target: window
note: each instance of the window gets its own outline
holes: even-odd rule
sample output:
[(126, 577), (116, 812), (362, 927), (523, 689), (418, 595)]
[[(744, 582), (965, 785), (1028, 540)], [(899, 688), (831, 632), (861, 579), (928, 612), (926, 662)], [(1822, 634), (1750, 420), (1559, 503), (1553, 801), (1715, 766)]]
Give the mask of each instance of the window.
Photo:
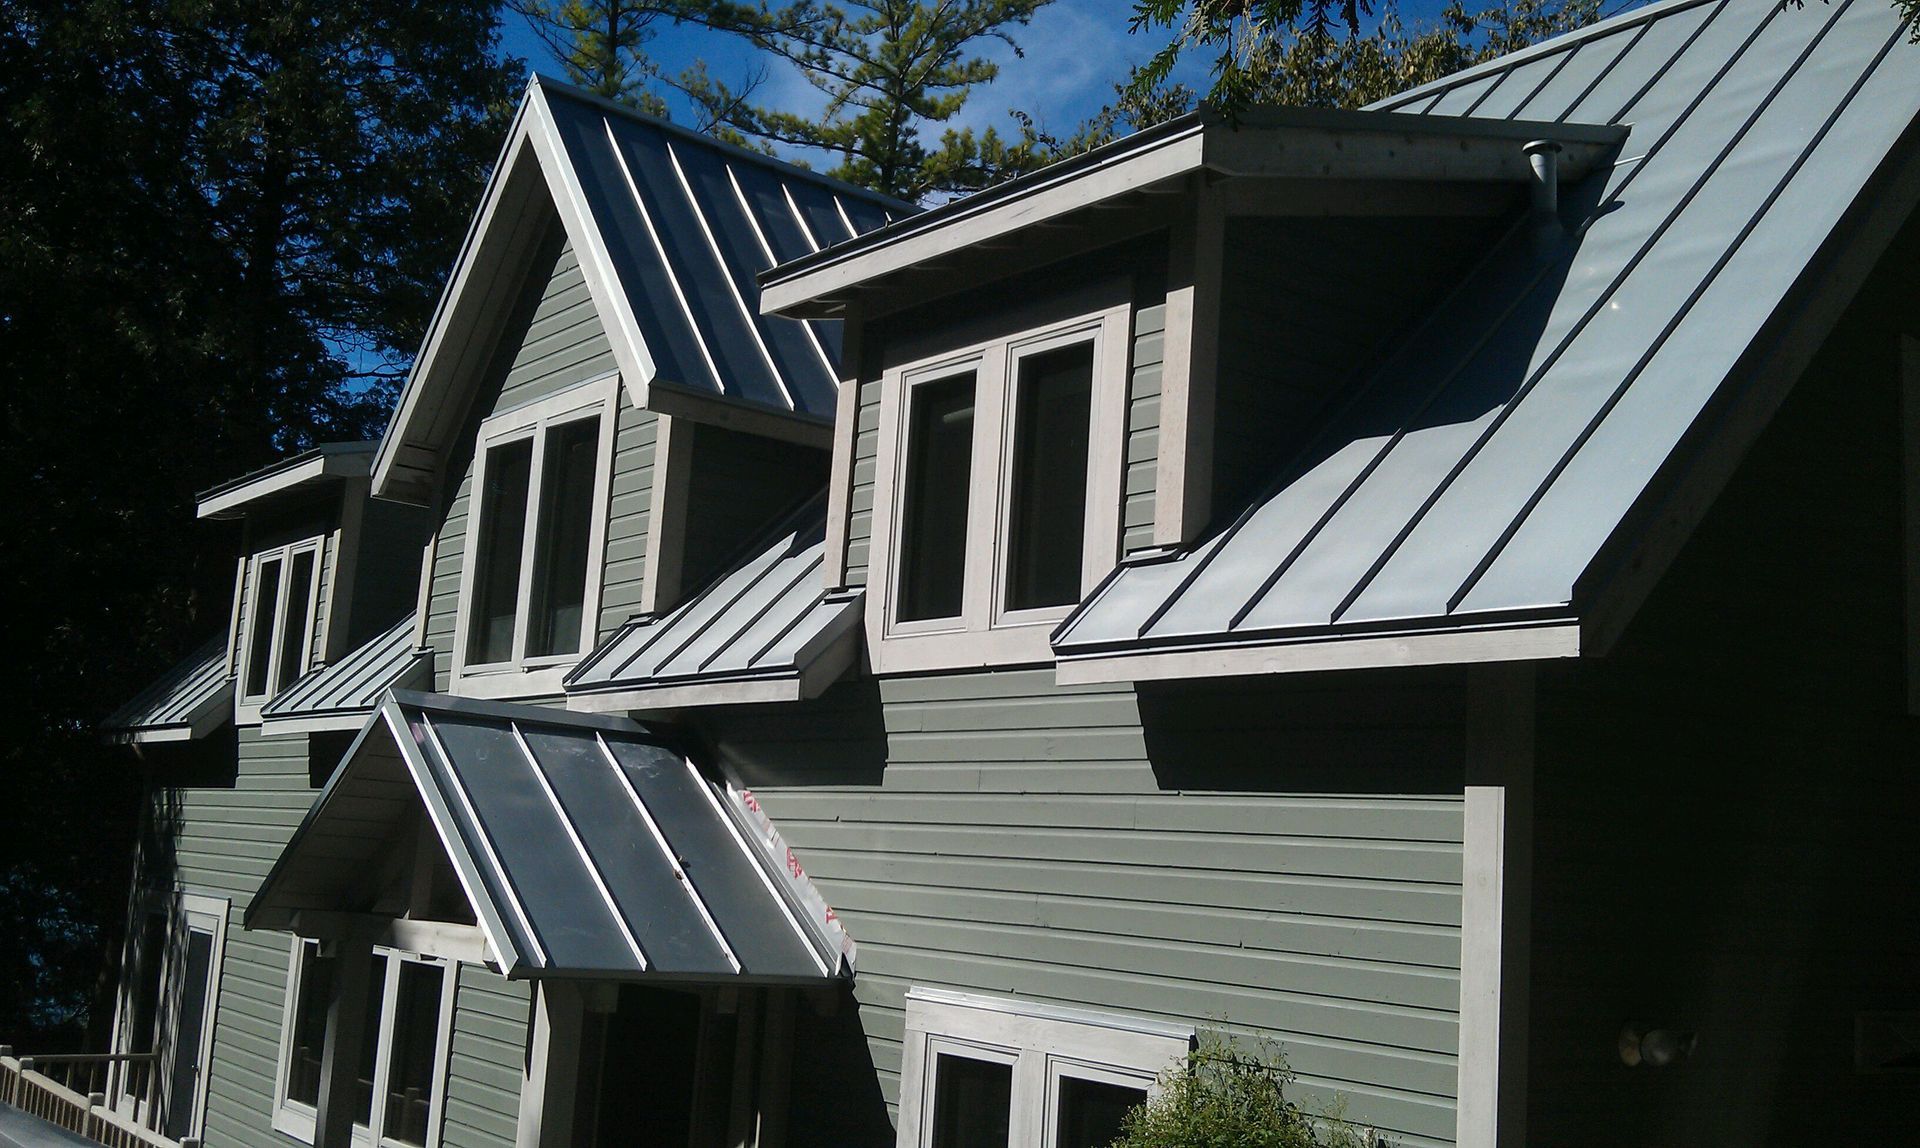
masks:
[[(352, 1111), (356, 1144), (425, 1147), (436, 1143), (451, 1025), (455, 974), (453, 964), (382, 947), (374, 952), (361, 1047), (358, 1052)], [(273, 1127), (311, 1144), (318, 1105), (328, 1003), (335, 965), (314, 940), (296, 939), (291, 953)]]
[(240, 635), (242, 700), (256, 706), (276, 694), (311, 669), (322, 540), (316, 538), (255, 554), (249, 561), (250, 581), (246, 594), (244, 634)]
[(494, 416), (482, 424), (474, 469), (473, 496), (456, 640), (459, 692), (489, 696), (522, 696), (557, 688), (559, 675), (594, 642), (618, 379), (611, 376)]
[(1080, 310), (1097, 298), (1082, 297), (1072, 317), (940, 356), (892, 367), (883, 374), (877, 474), (890, 477), (876, 493), (872, 581), (886, 592), (869, 596), (875, 665), (885, 673), (1052, 660), (1047, 633), (1112, 566), (1118, 557), (1130, 309), (1120, 288), (1104, 288), (1093, 296), (1123, 300), (1097, 310)]
[(902, 1148), (1102, 1148), (1114, 1138), (1127, 1111), (1156, 1093), (1158, 1074), (1175, 1065), (1191, 1046), (1193, 1031), (1184, 1026), (916, 987), (908, 992), (900, 1123)]
[(174, 1140), (197, 1135), (205, 1116), (207, 1064), (210, 1055), (228, 908), (226, 899), (190, 894), (146, 898), (130, 938), (116, 1018), (115, 1052), (152, 1055), (154, 1059), (116, 1063), (106, 1088), (118, 1113)]

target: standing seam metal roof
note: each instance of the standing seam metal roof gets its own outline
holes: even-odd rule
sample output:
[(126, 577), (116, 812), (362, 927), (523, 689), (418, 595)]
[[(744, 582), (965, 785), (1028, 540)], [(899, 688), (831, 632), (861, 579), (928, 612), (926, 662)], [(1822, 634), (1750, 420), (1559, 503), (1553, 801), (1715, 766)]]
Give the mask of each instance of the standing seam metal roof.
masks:
[(232, 681), (227, 672), (225, 638), (216, 636), (173, 667), (101, 723), (99, 730), (111, 740), (135, 743), (190, 740), (206, 735), (231, 715)]
[(261, 710), (262, 721), (270, 728), (276, 721), (327, 719), (342, 719), (356, 729), (389, 689), (414, 685), (432, 663), (432, 650), (413, 645), (416, 616), (411, 613), (342, 659), (307, 673), (269, 701)]
[(395, 691), (389, 693), (265, 878), (245, 915), (248, 928), (292, 928), (302, 910), (350, 911), (382, 852), (402, 843), (407, 809), (422, 804), (504, 976), (603, 979), (664, 978), (711, 982), (817, 983), (840, 975), (839, 954), (813, 934), (776, 884), (772, 866), (689, 761), (630, 720)]
[(654, 382), (826, 420), (835, 414), (840, 333), (838, 322), (794, 320), (760, 315), (757, 275), (772, 266), (853, 238), (913, 211), (911, 206), (713, 141), (543, 79), (556, 131), (566, 151), (658, 373)]
[(826, 501), (823, 493), (770, 533), (770, 539), (694, 598), (666, 615), (637, 617), (628, 621), (567, 676), (565, 687), (570, 694), (639, 691), (702, 682), (803, 678), (821, 656), (842, 639), (853, 641), (861, 614), (862, 593), (826, 593), (820, 574), (824, 558)]
[(1062, 657), (1568, 615), (1582, 574), (1809, 267), (1920, 111), (1920, 48), (1907, 46), (1908, 28), (1883, 0), (1837, 0), (1830, 6), (1687, 0), (1623, 18), (1382, 105), (1431, 113), (1628, 124), (1632, 131), (1616, 164), (1563, 192), (1563, 212), (1578, 228), (1543, 258), (1524, 223), (1363, 384), (1261, 498), (1212, 537), (1168, 561), (1118, 570), (1054, 635)]

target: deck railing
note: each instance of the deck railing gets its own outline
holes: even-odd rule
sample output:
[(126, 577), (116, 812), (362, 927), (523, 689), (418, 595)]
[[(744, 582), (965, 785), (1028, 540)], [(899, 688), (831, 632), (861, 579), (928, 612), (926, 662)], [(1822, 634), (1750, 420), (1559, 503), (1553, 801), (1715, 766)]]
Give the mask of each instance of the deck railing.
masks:
[(200, 1148), (196, 1137), (173, 1141), (150, 1125), (157, 1117), (157, 1106), (152, 1102), (158, 1058), (155, 1053), (69, 1054), (15, 1057), (10, 1046), (0, 1046), (0, 1101), (110, 1148)]

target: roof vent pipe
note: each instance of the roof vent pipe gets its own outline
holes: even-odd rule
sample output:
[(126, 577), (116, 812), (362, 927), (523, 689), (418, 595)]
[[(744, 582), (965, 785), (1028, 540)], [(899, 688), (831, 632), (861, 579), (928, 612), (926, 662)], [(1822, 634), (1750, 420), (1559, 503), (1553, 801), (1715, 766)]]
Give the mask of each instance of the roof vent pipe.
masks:
[(1558, 192), (1558, 168), (1562, 145), (1552, 140), (1536, 140), (1526, 144), (1523, 149), (1529, 161), (1532, 173), (1530, 216), (1533, 227), (1535, 253), (1546, 254), (1564, 235), (1559, 215)]

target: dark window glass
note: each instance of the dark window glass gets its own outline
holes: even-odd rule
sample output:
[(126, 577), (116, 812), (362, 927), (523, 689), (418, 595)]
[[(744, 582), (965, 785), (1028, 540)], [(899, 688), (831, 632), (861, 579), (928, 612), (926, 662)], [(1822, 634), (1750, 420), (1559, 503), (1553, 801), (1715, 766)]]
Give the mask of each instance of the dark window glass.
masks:
[(1008, 1148), (1012, 1065), (940, 1053), (936, 1065), (932, 1148)]
[(278, 558), (261, 563), (254, 599), (249, 605), (250, 619), (246, 696), (254, 697), (266, 694), (269, 679), (271, 647), (278, 607), (282, 563)]
[(445, 967), (404, 961), (399, 970), (391, 1041), (383, 1133), (386, 1138), (423, 1146), (427, 1140)]
[(353, 1112), (354, 1123), (362, 1127), (370, 1127), (379, 1044), (379, 1029), (385, 990), (387, 957), (376, 955), (371, 959), (361, 1051), (356, 1073)]
[(306, 666), (306, 633), (316, 567), (316, 552), (304, 551), (292, 556), (288, 586), (288, 601), (282, 632), (278, 672), (273, 688), (277, 691), (283, 689), (297, 679)]
[(898, 616), (901, 621), (955, 617), (961, 613), (965, 568), (967, 522), (974, 418), (976, 375), (968, 375), (916, 385), (910, 389), (906, 484), (902, 509), (903, 524)]
[(1125, 1113), (1146, 1100), (1146, 1090), (1135, 1087), (1063, 1076), (1060, 1081), (1055, 1148), (1106, 1148), (1118, 1137)]
[(1005, 609), (1016, 610), (1065, 605), (1079, 600), (1084, 537), (1093, 344), (1084, 343), (1022, 358), (1018, 367), (1014, 405), (1015, 432), (1012, 466)]
[(131, 1003), (127, 1051), (134, 1053), (154, 1052), (168, 919), (162, 914), (152, 913), (144, 918), (134, 957), (137, 971)]
[(600, 422), (595, 418), (572, 421), (548, 430), (546, 440), (535, 542), (530, 627), (526, 653), (532, 656), (576, 653), (580, 647), (588, 566)]
[(512, 657), (533, 442), (523, 438), (489, 450), (485, 459), (485, 475), (482, 492), (472, 610), (469, 625), (467, 660), (475, 664), (506, 662)]
[(331, 958), (321, 957), (317, 942), (307, 941), (301, 945), (297, 976), (298, 996), (296, 1000), (287, 1087), (287, 1099), (311, 1106), (317, 1106), (327, 1013), (332, 987), (334, 962)]

